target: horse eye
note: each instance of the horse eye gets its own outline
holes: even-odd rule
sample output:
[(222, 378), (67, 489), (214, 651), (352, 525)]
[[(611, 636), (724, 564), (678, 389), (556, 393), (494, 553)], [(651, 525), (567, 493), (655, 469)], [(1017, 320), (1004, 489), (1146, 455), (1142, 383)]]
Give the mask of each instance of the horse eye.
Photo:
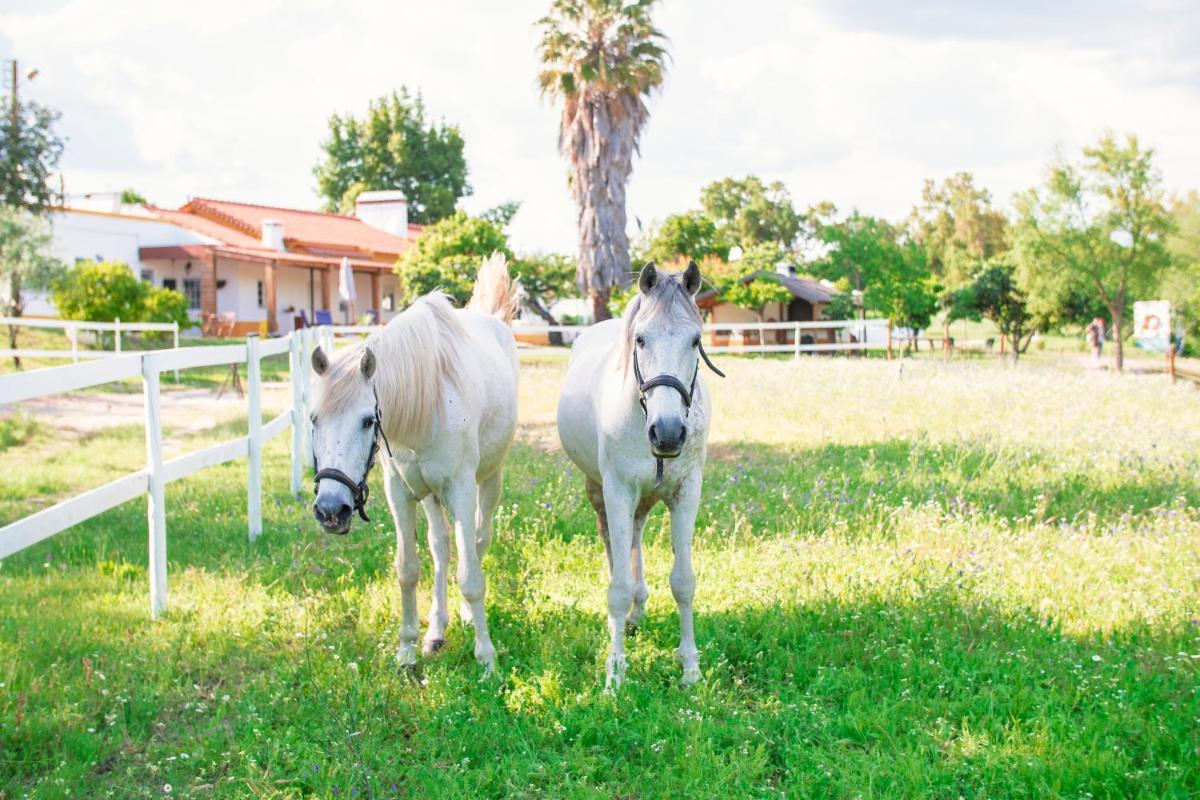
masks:
[(362, 428), (365, 430), (373, 427), (374, 423), (374, 417), (364, 417), (362, 421)]
[(700, 343), (700, 337), (697, 335), (693, 340), (693, 344), (692, 342), (693, 347), (699, 347)]
[(636, 343), (639, 347), (645, 347), (645, 338), (639, 334), (635, 339)]

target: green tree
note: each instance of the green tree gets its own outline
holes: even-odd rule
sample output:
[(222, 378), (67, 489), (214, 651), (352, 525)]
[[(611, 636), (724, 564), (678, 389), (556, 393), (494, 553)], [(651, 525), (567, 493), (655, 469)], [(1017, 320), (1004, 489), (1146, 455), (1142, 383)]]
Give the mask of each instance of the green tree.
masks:
[(630, 270), (629, 244), (626, 233), (625, 189), (641, 134), (650, 117), (644, 99), (662, 84), (667, 57), (664, 35), (652, 24), (652, 9), (658, 0), (554, 0), (547, 16), (541, 19), (539, 84), (544, 95), (563, 100), (558, 145), (569, 166), (569, 186), (578, 210), (577, 224), (579, 240), (578, 285), (591, 299), (595, 321), (610, 318), (609, 299), (612, 290)]
[(85, 262), (63, 272), (53, 283), (53, 300), (60, 315), (65, 319), (109, 322), (117, 319), (130, 322), (176, 322), (183, 330), (193, 325), (188, 315), (188, 300), (178, 291), (156, 287), (134, 275), (128, 265), (120, 262)]
[(1008, 221), (1004, 214), (992, 207), (990, 194), (986, 190), (975, 186), (973, 176), (967, 172), (960, 172), (938, 184), (927, 179), (923, 187), (921, 203), (913, 210), (910, 219), (913, 239), (927, 251), (931, 270), (946, 285), (953, 288), (968, 282), (984, 263), (1008, 249)]
[(697, 261), (712, 257), (728, 260), (730, 245), (713, 220), (702, 211), (693, 210), (668, 216), (652, 232), (644, 252), (639, 257), (640, 261), (655, 261), (661, 264), (668, 264), (676, 261), (689, 259)]
[(719, 290), (720, 299), (753, 312), (759, 322), (763, 322), (763, 313), (768, 306), (778, 303), (788, 303), (792, 298), (791, 292), (772, 276), (764, 274), (759, 277), (751, 279), (737, 279), (726, 282)]
[(483, 259), (495, 252), (501, 252), (512, 262), (513, 256), (505, 232), (493, 222), (469, 215), (460, 210), (452, 215), (427, 227), (415, 245), (407, 250), (396, 263), (396, 270), (407, 303), (425, 293), (440, 288), (462, 307), (469, 300), (477, 273)]
[(557, 300), (575, 295), (575, 278), (577, 267), (573, 259), (568, 256), (559, 254), (535, 254), (516, 257), (512, 267), (513, 274), (519, 279), (523, 293), (523, 303), (549, 324), (558, 326), (559, 322), (550, 312), (549, 307)]
[(972, 280), (948, 295), (946, 318), (948, 323), (959, 319), (990, 320), (1011, 344), (1011, 357), (1015, 365), (1018, 361), (1020, 354), (1026, 350), (1038, 327), (1027, 305), (1025, 296), (1017, 284), (1014, 265), (1001, 257), (994, 260), (976, 273)]
[(0, 205), (42, 212), (62, 200), (49, 180), (63, 152), (63, 140), (55, 133), (55, 125), (60, 117), (58, 112), (31, 102), (15, 103), (11, 95), (0, 101), (3, 107), (0, 119)]
[(321, 145), (326, 157), (314, 168), (320, 195), (325, 198), (326, 210), (352, 213), (357, 195), (366, 190), (402, 190), (407, 198), (409, 219), (414, 223), (429, 224), (453, 214), (458, 199), (471, 193), (462, 137), (456, 126), (428, 121), (421, 94), (412, 97), (404, 87), (371, 103), (364, 118), (335, 114), (329, 118), (329, 136)]
[(120, 203), (128, 205), (144, 205), (148, 203), (146, 197), (135, 190), (131, 188), (125, 188), (120, 195)]
[[(25, 292), (47, 290), (65, 267), (50, 253), (51, 229), (47, 220), (31, 211), (0, 204), (0, 282), (7, 290), (3, 299), (4, 316), (21, 317), (24, 311), (26, 299)], [(19, 326), (9, 326), (9, 349), (17, 349)], [(14, 356), (14, 366), (21, 368), (20, 358)]]
[(817, 274), (851, 291), (862, 291), (863, 307), (866, 311), (887, 317), (896, 325), (918, 330), (927, 327), (937, 309), (940, 287), (929, 269), (924, 249), (904, 237), (899, 229), (886, 221), (853, 211), (844, 221), (824, 221), (816, 231), (829, 252), (811, 266)]
[(482, 212), (479, 217), (492, 223), (502, 230), (506, 230), (520, 209), (521, 201), (507, 201)]
[(779, 181), (766, 185), (758, 177), (750, 175), (743, 178), (726, 178), (709, 184), (702, 190), (701, 201), (704, 211), (719, 227), (728, 243), (738, 245), (744, 249), (759, 244), (772, 243), (786, 250), (793, 248), (801, 229), (803, 218), (795, 209), (785, 186)]
[(1103, 302), (1112, 319), (1115, 369), (1123, 369), (1123, 327), (1130, 299), (1154, 291), (1171, 260), (1165, 241), (1173, 226), (1166, 207), (1160, 174), (1153, 162), (1154, 150), (1141, 147), (1136, 137), (1128, 134), (1121, 142), (1110, 132), (1094, 147), (1085, 148), (1079, 164), (1056, 159), (1050, 166), (1045, 184), (1017, 195), (1017, 221), (1014, 232), (1018, 249), (1018, 281), (1048, 317), (1047, 307), (1060, 306), (1082, 287)]
[[(1168, 239), (1168, 247), (1173, 258), (1173, 264), (1163, 273), (1158, 292), (1159, 296), (1171, 302), (1174, 315), (1191, 340), (1200, 338), (1200, 194), (1192, 190), (1186, 197), (1175, 199), (1171, 205), (1174, 231)], [(1193, 342), (1189, 342), (1189, 351), (1195, 346)]]

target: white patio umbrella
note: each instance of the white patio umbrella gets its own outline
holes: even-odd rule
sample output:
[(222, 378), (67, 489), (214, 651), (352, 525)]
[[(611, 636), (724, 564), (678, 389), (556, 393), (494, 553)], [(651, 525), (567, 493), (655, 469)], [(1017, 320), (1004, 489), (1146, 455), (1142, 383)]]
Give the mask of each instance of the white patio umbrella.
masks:
[(341, 262), (339, 273), (339, 282), (338, 289), (339, 297), (346, 303), (347, 311), (347, 324), (353, 324), (355, 320), (354, 313), (354, 307), (356, 296), (353, 272), (348, 257), (344, 257)]

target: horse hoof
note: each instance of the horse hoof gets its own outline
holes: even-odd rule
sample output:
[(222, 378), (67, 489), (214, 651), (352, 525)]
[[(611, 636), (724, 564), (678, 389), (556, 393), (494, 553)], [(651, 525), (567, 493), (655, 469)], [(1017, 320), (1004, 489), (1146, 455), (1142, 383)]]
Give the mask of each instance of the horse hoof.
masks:
[(702, 680), (702, 673), (698, 667), (690, 667), (684, 669), (681, 684), (684, 688), (693, 686)]
[(445, 645), (446, 641), (444, 638), (436, 638), (438, 639), (424, 640), (422, 650), (423, 655), (430, 656), (442, 650)]
[(624, 631), (625, 636), (630, 637), (634, 636), (638, 633), (639, 627), (638, 622), (632, 621), (626, 621)]
[(414, 664), (402, 665), (400, 668), (401, 675), (405, 677), (410, 683), (419, 684), (423, 683), (423, 672), (419, 663), (412, 663)]

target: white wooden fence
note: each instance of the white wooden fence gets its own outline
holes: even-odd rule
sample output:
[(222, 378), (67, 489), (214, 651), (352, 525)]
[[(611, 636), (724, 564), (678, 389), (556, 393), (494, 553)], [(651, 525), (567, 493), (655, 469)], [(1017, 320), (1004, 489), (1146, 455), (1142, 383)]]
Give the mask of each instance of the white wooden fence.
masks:
[[(733, 339), (735, 333), (743, 341), (715, 345), (706, 343), (706, 350), (711, 353), (745, 354), (754, 353), (791, 353), (797, 358), (803, 353), (839, 352), (878, 350), (892, 351), (891, 327), (888, 320), (872, 319), (868, 320), (827, 320), (804, 322), (723, 323), (704, 324), (703, 328), (706, 333)], [(525, 325), (515, 323), (512, 330), (517, 337), (533, 337), (555, 333), (562, 334), (565, 346), (590, 326), (582, 325)], [(356, 337), (370, 334), (380, 327), (372, 325), (325, 326), (328, 338), (325, 349), (332, 352), (332, 337)], [(519, 341), (520, 353), (528, 355), (564, 352), (564, 347), (530, 345)], [(804, 337), (816, 331), (835, 331), (835, 336), (844, 340), (831, 342), (803, 342)], [(768, 333), (789, 332), (791, 336), (774, 336), (778, 340), (770, 344)], [(746, 332), (757, 333), (757, 343), (746, 343)]]
[[(61, 358), (77, 362), (81, 359), (93, 359), (113, 357), (122, 354), (122, 333), (145, 332), (168, 332), (173, 334), (173, 347), (179, 348), (179, 323), (123, 322), (119, 319), (109, 322), (80, 321), (26, 317), (0, 317), (0, 325), (47, 329), (62, 329), (70, 342), (70, 349), (0, 349), (0, 357)], [(79, 350), (79, 331), (114, 331), (114, 350)]]
[[(165, 485), (206, 468), (244, 457), (248, 457), (247, 496), (248, 537), (254, 542), (262, 532), (262, 453), (264, 444), (291, 426), (291, 493), (299, 495), (306, 452), (310, 452), (308, 356), (318, 340), (331, 338), (329, 330), (305, 329), (281, 338), (259, 341), (257, 336), (248, 337), (245, 343), (152, 351), (146, 353), (117, 355), (101, 360), (0, 376), (0, 406), (20, 401), (138, 377), (142, 378), (145, 416), (146, 467), (0, 528), (0, 560), (143, 494), (148, 498), (150, 613), (155, 618), (167, 608), (167, 533), (165, 513)], [(160, 407), (160, 375), (165, 371), (207, 366), (247, 364), (248, 434), (168, 460), (163, 458), (163, 429)], [(288, 352), (292, 407), (264, 424), (261, 411), (261, 359)]]

